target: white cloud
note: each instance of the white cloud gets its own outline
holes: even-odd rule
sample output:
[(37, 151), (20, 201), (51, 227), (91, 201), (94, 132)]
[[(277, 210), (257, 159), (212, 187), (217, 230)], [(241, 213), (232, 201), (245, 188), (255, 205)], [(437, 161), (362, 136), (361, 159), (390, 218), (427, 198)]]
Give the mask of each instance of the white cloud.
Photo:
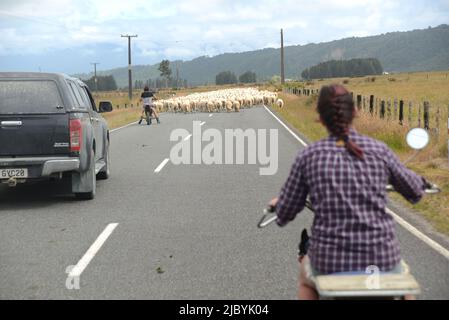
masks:
[(170, 1), (154, 0), (0, 0), (0, 31), (2, 35), (0, 54), (37, 54), (62, 49), (85, 46), (89, 48), (102, 43), (113, 46), (112, 54), (126, 54), (127, 41), (119, 36), (124, 33), (135, 33), (140, 36), (133, 40), (134, 54), (148, 59), (175, 58), (190, 58), (202, 55), (212, 55), (232, 51), (251, 50), (266, 47), (279, 47), (279, 29), (283, 27), (286, 45), (314, 43), (352, 36), (367, 36), (391, 31), (421, 28), (449, 21), (449, 6), (447, 1), (436, 1), (430, 4), (423, 0), (347, 0), (343, 1), (323, 0), (310, 1), (302, 0), (252, 0), (246, 1), (220, 0)]

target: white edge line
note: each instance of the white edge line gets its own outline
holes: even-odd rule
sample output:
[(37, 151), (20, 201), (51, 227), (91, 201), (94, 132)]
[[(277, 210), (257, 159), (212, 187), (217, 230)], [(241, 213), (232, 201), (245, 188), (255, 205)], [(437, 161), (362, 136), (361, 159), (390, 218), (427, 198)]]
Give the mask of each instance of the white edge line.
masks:
[(192, 134), (190, 134), (184, 138), (184, 142), (185, 141), (189, 140), (192, 136)]
[(165, 159), (164, 159), (161, 163), (154, 171), (155, 173), (159, 173), (163, 168), (169, 161), (171, 159), (167, 158)]
[[(411, 233), (431, 247), (433, 249), (442, 255), (449, 260), (449, 251), (445, 248), (420, 231), (397, 214), (390, 209), (386, 208), (387, 213), (391, 214), (399, 224)], [(264, 108), (280, 123), (304, 146), (308, 145), (301, 139), (281, 120), (275, 115), (264, 105)]]
[(390, 209), (386, 207), (386, 212), (393, 216), (397, 222), (411, 233), (431, 247), (446, 258), (449, 259), (449, 251), (435, 241), (430, 238), (421, 232), (415, 227), (409, 223)]
[(138, 121), (137, 121), (130, 123), (124, 126), (120, 127), (110, 130), (109, 129), (109, 133), (110, 131), (111, 133), (125, 128), (138, 123)]
[(290, 133), (304, 146), (307, 146), (307, 143), (305, 142), (294, 133), (291, 129), (272, 112), (264, 105), (264, 107), (279, 123)]
[(69, 275), (71, 277), (79, 277), (90, 262), (94, 257), (111, 234), (118, 225), (118, 223), (110, 223), (97, 238), (84, 255), (70, 272)]

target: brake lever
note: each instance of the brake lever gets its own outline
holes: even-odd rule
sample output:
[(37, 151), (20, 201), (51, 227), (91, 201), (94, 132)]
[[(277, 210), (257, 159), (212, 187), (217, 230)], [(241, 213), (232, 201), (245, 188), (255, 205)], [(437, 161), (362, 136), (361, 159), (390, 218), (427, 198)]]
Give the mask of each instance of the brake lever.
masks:
[[(268, 207), (263, 210), (264, 214), (257, 225), (259, 229), (260, 228), (263, 228), (267, 226), (277, 220), (277, 216), (275, 213), (277, 207), (269, 205)], [(312, 203), (311, 202), (309, 198), (307, 198), (306, 201), (305, 205), (309, 210), (313, 211)], [(271, 214), (275, 214), (273, 217), (267, 219), (267, 217)]]
[(264, 209), (264, 214), (261, 219), (257, 225), (258, 228), (263, 228), (276, 221), (277, 217), (277, 215), (275, 215), (272, 217), (266, 220), (267, 216), (274, 213), (275, 209), (273, 206), (269, 206), (269, 207)]
[(429, 187), (431, 188), (427, 188), (423, 191), (427, 194), (436, 194), (441, 192), (441, 189), (435, 184), (430, 184)]

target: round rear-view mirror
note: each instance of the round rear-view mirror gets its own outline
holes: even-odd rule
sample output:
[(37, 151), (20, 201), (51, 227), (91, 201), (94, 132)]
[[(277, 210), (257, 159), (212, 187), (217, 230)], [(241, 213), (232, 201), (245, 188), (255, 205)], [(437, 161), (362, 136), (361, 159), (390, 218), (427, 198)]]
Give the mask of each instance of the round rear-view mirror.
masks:
[(422, 149), (428, 145), (429, 141), (429, 135), (427, 131), (421, 128), (415, 128), (410, 130), (407, 134), (406, 139), (408, 145), (412, 148), (416, 150), (418, 150)]

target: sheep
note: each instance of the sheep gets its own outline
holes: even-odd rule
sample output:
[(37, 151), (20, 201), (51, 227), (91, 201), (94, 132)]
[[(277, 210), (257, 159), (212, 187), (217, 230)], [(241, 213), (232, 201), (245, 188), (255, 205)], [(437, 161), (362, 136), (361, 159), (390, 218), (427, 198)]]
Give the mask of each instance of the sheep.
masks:
[(187, 113), (194, 112), (209, 112), (234, 111), (238, 112), (242, 108), (249, 108), (260, 105), (278, 105), (277, 101), (278, 97), (277, 93), (264, 90), (259, 90), (256, 88), (235, 88), (199, 93), (194, 93), (184, 97), (172, 97), (168, 99), (159, 101), (158, 108), (160, 111), (179, 112)]
[(283, 108), (284, 104), (284, 101), (282, 99), (278, 98), (276, 102), (276, 104), (279, 108)]
[(232, 106), (235, 112), (239, 112), (240, 110), (240, 102), (238, 100), (234, 100), (236, 101), (233, 101)]
[(228, 112), (232, 111), (233, 104), (232, 101), (228, 101), (230, 100), (226, 101), (226, 111)]

